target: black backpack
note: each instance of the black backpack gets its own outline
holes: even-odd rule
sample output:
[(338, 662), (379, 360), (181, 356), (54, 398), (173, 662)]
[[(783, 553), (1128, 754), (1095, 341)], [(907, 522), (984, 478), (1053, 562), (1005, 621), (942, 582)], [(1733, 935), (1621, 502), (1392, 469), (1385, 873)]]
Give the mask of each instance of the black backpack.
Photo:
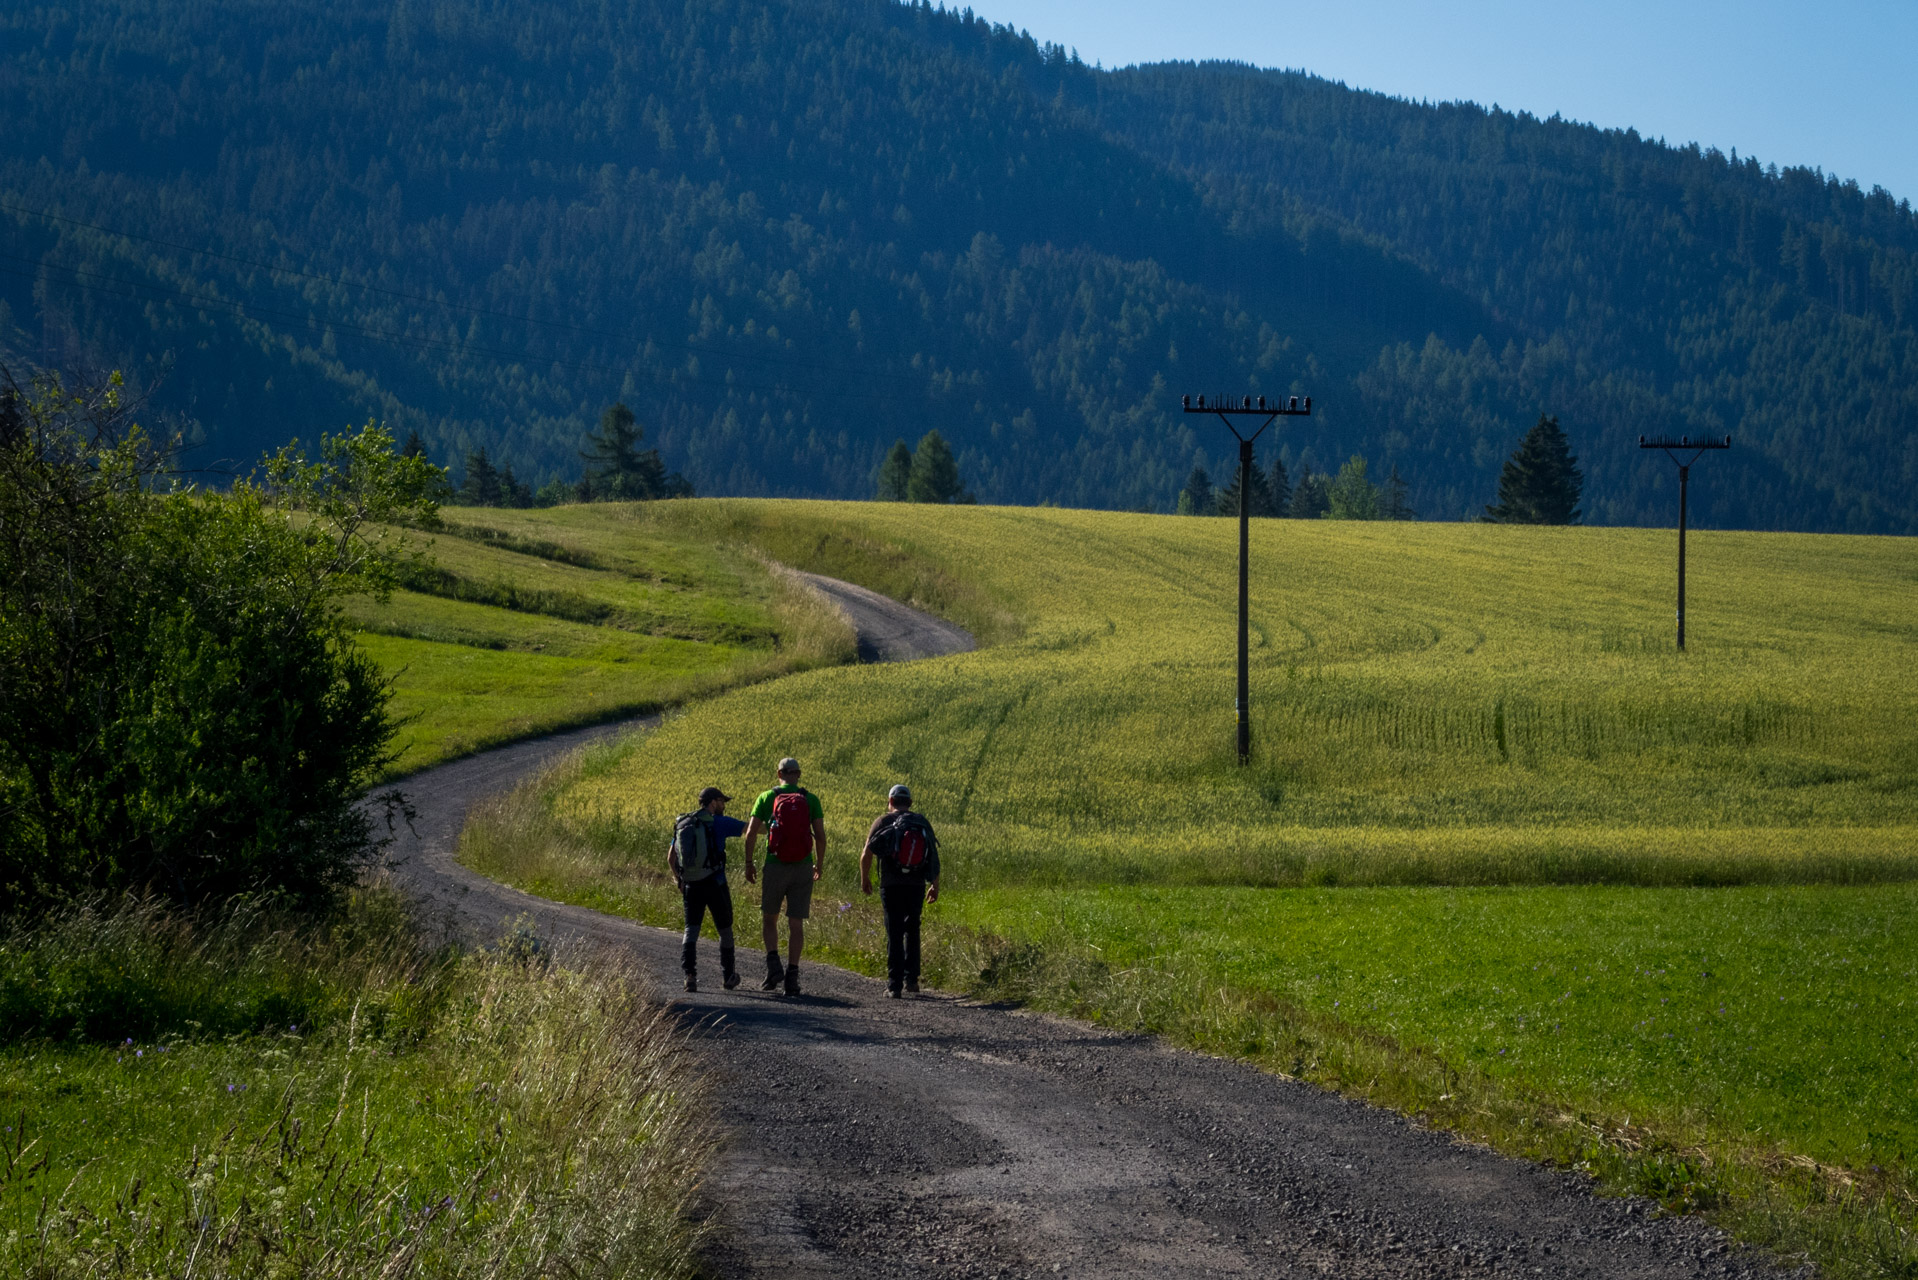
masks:
[(923, 868), (928, 858), (937, 853), (938, 841), (929, 821), (916, 811), (888, 814), (871, 841), (874, 852), (903, 871), (916, 872)]
[(711, 813), (702, 809), (680, 815), (675, 821), (674, 845), (678, 853), (681, 880), (688, 883), (705, 879), (717, 869), (716, 846)]

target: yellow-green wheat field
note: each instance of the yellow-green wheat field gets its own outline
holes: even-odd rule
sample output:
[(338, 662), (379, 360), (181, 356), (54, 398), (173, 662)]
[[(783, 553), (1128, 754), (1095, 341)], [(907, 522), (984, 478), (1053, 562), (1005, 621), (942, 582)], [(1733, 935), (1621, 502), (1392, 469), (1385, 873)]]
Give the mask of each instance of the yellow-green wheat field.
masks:
[(890, 783), (905, 781), (940, 829), (951, 877), (969, 883), (1345, 884), (1870, 882), (1918, 875), (1918, 691), (1918, 551), (1908, 540), (1756, 533), (1692, 534), (1688, 652), (1673, 644), (1675, 535), (1657, 530), (1259, 520), (1251, 533), (1253, 762), (1238, 766), (1232, 734), (1236, 521), (1063, 510), (722, 501), (657, 504), (645, 521), (822, 567), (874, 565), (868, 585), (945, 584), (922, 600), (995, 640), (975, 653), (891, 667), (820, 669), (702, 701), (553, 799), (561, 818), (659, 829), (707, 782), (749, 795), (785, 753), (801, 758), (840, 852), (854, 847)]

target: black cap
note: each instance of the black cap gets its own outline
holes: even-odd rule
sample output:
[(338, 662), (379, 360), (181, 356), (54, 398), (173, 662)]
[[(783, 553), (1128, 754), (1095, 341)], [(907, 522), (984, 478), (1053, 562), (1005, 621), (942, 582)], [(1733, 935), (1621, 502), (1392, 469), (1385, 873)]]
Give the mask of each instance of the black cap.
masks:
[(704, 805), (716, 799), (730, 801), (731, 797), (715, 786), (708, 786), (701, 791), (698, 799), (700, 804)]

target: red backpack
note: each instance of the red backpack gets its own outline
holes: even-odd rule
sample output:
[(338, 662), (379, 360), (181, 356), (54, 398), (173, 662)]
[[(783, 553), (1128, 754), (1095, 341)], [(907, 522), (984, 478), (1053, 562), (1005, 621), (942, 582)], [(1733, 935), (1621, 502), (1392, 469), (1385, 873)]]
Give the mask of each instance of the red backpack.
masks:
[(916, 811), (888, 814), (872, 841), (872, 846), (876, 854), (891, 861), (902, 870), (911, 872), (921, 869), (937, 842), (929, 821)]
[(804, 789), (777, 793), (771, 806), (772, 824), (768, 839), (770, 851), (779, 862), (798, 863), (810, 858), (812, 851), (812, 816), (808, 793)]

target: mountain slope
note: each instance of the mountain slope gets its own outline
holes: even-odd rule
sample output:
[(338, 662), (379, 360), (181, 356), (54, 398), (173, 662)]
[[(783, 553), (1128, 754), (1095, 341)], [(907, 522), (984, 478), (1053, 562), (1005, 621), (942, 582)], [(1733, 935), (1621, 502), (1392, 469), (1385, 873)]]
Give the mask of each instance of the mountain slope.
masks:
[(81, 1), (0, 15), (0, 335), (28, 360), (131, 365), (200, 442), (206, 466), (372, 414), (419, 432), (443, 461), (482, 445), (528, 478), (576, 472), (579, 439), (606, 401), (626, 397), (666, 456), (705, 492), (862, 496), (887, 445), (936, 426), (955, 442), (967, 480), (984, 500), (1166, 508), (1195, 457), (1223, 467), (1222, 432), (1177, 413), (1179, 391), (1312, 392), (1321, 414), (1283, 440), (1286, 460), (1327, 468), (1356, 450), (1405, 473), (1425, 514), (1455, 518), (1489, 497), (1499, 461), (1541, 409), (1559, 413), (1588, 468), (1593, 519), (1669, 520), (1671, 469), (1630, 447), (1640, 431), (1733, 431), (1743, 444), (1696, 489), (1707, 523), (1905, 532), (1917, 529), (1911, 211), (1833, 184), (1557, 122), (1404, 103), (1302, 77), (1211, 65), (1100, 72), (971, 16), (863, 0), (784, 4), (460, 0), (265, 4), (252, 0)]

